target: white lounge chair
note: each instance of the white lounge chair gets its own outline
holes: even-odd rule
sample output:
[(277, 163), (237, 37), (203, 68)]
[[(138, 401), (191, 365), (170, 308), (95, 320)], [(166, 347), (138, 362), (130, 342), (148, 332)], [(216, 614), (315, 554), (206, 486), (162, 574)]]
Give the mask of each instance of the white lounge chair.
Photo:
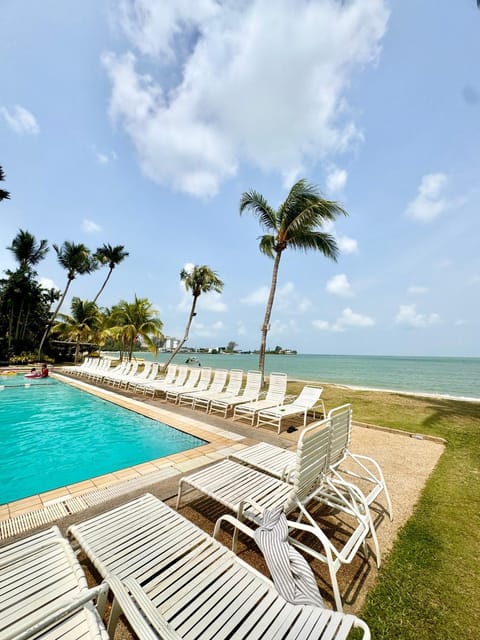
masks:
[(387, 511), (391, 521), (393, 517), (393, 509), (387, 485), (381, 468), (377, 461), (370, 457), (364, 455), (353, 453), (349, 449), (352, 433), (352, 409), (350, 404), (345, 404), (330, 411), (328, 415), (331, 425), (332, 434), (329, 461), (329, 469), (334, 476), (359, 484), (364, 492), (369, 506), (376, 502), (378, 497), (383, 493), (387, 504)]
[(177, 403), (182, 395), (197, 391), (204, 391), (209, 387), (210, 382), (212, 367), (203, 367), (196, 370), (195, 375), (193, 375), (194, 371), (192, 370), (188, 380), (185, 385), (178, 389), (171, 389), (167, 391), (166, 396), (167, 401), (172, 400)]
[(127, 375), (120, 379), (120, 388), (128, 389), (132, 382), (140, 381), (147, 379), (151, 369), (153, 362), (149, 361), (144, 361), (141, 373), (138, 372), (138, 369), (141, 363), (137, 363), (137, 368), (133, 370)]
[(159, 364), (158, 362), (152, 362), (148, 371), (146, 367), (142, 373), (143, 374), (138, 375), (135, 380), (129, 381), (129, 389), (135, 393), (142, 390), (144, 385), (156, 379), (158, 374)]
[(314, 408), (319, 402), (322, 406), (323, 415), (325, 416), (325, 408), (321, 396), (323, 389), (319, 387), (313, 387), (306, 385), (295, 400), (290, 403), (281, 405), (268, 409), (262, 410), (257, 413), (257, 421), (256, 426), (264, 425), (275, 426), (279, 434), (281, 433), (282, 423), (285, 418), (303, 415), (303, 426), (306, 426), (308, 412), (313, 409), (315, 418), (315, 412)]
[(212, 397), (222, 392), (226, 383), (228, 372), (226, 369), (215, 369), (212, 381), (211, 382), (207, 389), (198, 390), (188, 393), (182, 393), (179, 398), (179, 404), (190, 404), (193, 408), (197, 408), (195, 405), (196, 402), (202, 404), (209, 401), (208, 396)]
[[(329, 435), (328, 420), (323, 420), (315, 423), (303, 430), (299, 438), (296, 454), (295, 470), (291, 477), (291, 484), (247, 466), (227, 459), (180, 479), (176, 507), (180, 507), (182, 496), (186, 487), (191, 491), (199, 491), (233, 511), (239, 520), (249, 519), (259, 525), (264, 510), (282, 506), (287, 515), (298, 508), (308, 524), (288, 522), (291, 532), (307, 531), (315, 537), (323, 548), (323, 553), (292, 538), (293, 544), (312, 556), (327, 564), (337, 609), (341, 611), (342, 605), (336, 574), (342, 565), (352, 562), (360, 547), (366, 549), (366, 540), (371, 530), (370, 514), (362, 494), (352, 486), (339, 480), (332, 481), (326, 474), (329, 450)], [(351, 516), (351, 532), (343, 547), (339, 549), (329, 540), (309, 513), (308, 507), (325, 489), (325, 483), (343, 509), (342, 513)], [(237, 542), (237, 530), (235, 530), (232, 543), (235, 550)], [(379, 550), (375, 546), (377, 566), (380, 562)]]
[(248, 371), (245, 386), (242, 392), (237, 395), (232, 395), (223, 397), (219, 396), (211, 400), (208, 409), (208, 413), (214, 412), (223, 414), (223, 417), (226, 417), (229, 410), (233, 409), (236, 405), (257, 400), (261, 391), (262, 379), (262, 375), (260, 371)]
[(172, 381), (167, 381), (168, 371), (165, 380), (156, 380), (145, 386), (145, 395), (152, 393), (153, 398), (158, 393), (165, 393), (171, 388), (181, 387), (185, 382), (190, 371), (189, 367), (182, 365), (178, 365), (176, 372), (175, 377)]
[[(162, 385), (169, 385), (176, 379), (178, 369), (176, 364), (170, 364), (167, 368), (164, 376), (157, 379), (156, 375), (152, 379), (148, 380), (143, 383), (137, 385), (136, 391), (141, 392), (145, 395), (149, 392), (154, 396), (155, 392), (155, 387)], [(160, 367), (160, 365), (157, 369), (157, 374)]]
[(277, 406), (282, 405), (285, 399), (287, 384), (287, 374), (283, 373), (278, 373), (272, 372), (269, 377), (269, 386), (265, 398), (246, 403), (240, 404), (234, 407), (233, 420), (245, 420), (249, 421), (251, 426), (253, 426), (257, 412)]
[(354, 616), (331, 611), (318, 606), (292, 604), (279, 595), (271, 581), (239, 558), (219, 542), (151, 495), (147, 494), (130, 502), (70, 528), (69, 533), (110, 586), (114, 597), (109, 627), (112, 635), (119, 615), (123, 611), (135, 633), (141, 640), (195, 638), (201, 640), (250, 639), (276, 640), (281, 637), (291, 640), (329, 638), (333, 640), (345, 640), (352, 628), (361, 629), (364, 640), (369, 640), (371, 634), (366, 624)]
[(90, 590), (82, 569), (70, 545), (61, 535), (57, 526), (0, 549), (0, 640), (50, 639), (108, 640), (108, 635), (92, 602), (98, 599), (102, 607), (106, 600), (106, 584)]
[(196, 409), (205, 408), (208, 412), (211, 402), (215, 400), (223, 400), (237, 395), (241, 387), (243, 380), (243, 370), (233, 369), (229, 371), (228, 382), (226, 388), (222, 391), (211, 391), (213, 392), (205, 391), (200, 397), (195, 399), (193, 407)]

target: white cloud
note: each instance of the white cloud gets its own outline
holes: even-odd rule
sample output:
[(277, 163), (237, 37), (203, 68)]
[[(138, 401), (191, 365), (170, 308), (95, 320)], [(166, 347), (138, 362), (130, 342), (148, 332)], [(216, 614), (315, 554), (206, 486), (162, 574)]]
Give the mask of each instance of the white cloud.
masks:
[(90, 234), (98, 233), (103, 229), (94, 221), (88, 219), (84, 219), (82, 222), (82, 229), (87, 233), (92, 233)]
[(269, 293), (270, 288), (266, 286), (262, 286), (257, 289), (246, 296), (240, 299), (241, 303), (249, 305), (265, 305), (267, 301)]
[(346, 236), (337, 236), (337, 243), (339, 248), (341, 252), (347, 254), (358, 253), (358, 245), (357, 240), (351, 238)]
[(416, 220), (423, 222), (430, 222), (446, 211), (452, 204), (441, 195), (447, 183), (447, 176), (442, 173), (423, 175), (416, 197), (408, 204), (406, 211), (406, 215)]
[(414, 295), (422, 295), (428, 292), (428, 288), (423, 286), (413, 285), (408, 288), (408, 293)]
[(354, 312), (351, 308), (345, 308), (337, 319), (336, 322), (332, 324), (324, 320), (312, 320), (312, 326), (319, 330), (326, 331), (342, 332), (349, 328), (353, 327), (360, 328), (367, 328), (375, 325), (375, 320), (371, 317)]
[(198, 305), (200, 309), (208, 311), (221, 312), (225, 312), (228, 308), (226, 304), (222, 300), (222, 296), (218, 292), (212, 291), (201, 295), (198, 300)]
[(336, 168), (332, 168), (332, 169), (327, 176), (326, 181), (326, 187), (328, 192), (334, 194), (342, 191), (346, 184), (348, 175), (347, 171), (342, 169)]
[(45, 277), (39, 277), (39, 282), (42, 287), (46, 289), (60, 289), (60, 288), (52, 279)]
[(192, 325), (191, 332), (194, 335), (202, 337), (214, 337), (218, 335), (223, 331), (224, 327), (223, 322), (217, 321), (209, 325), (208, 324), (204, 324), (195, 320)]
[(423, 314), (417, 313), (416, 309), (416, 305), (400, 305), (399, 311), (395, 318), (395, 323), (420, 328), (427, 327), (439, 323), (440, 317), (437, 313)]
[[(273, 4), (260, 1), (221, 3), (209, 0), (193, 3), (182, 0), (123, 0), (120, 23), (137, 53), (104, 54), (103, 61), (112, 85), (109, 114), (123, 125), (135, 146), (144, 173), (155, 181), (199, 197), (214, 196), (222, 182), (235, 174), (240, 163), (247, 161), (266, 171), (276, 171), (291, 179), (306, 167), (361, 140), (361, 133), (350, 117), (345, 96), (354, 73), (377, 59), (388, 18), (385, 0), (352, 0), (347, 3), (329, 1), (316, 3), (305, 0), (279, 0)], [(328, 33), (328, 38), (318, 37), (318, 33)]]
[(96, 158), (99, 164), (107, 164), (111, 162), (116, 160), (118, 156), (115, 152), (111, 151), (111, 152), (104, 153), (100, 152), (96, 152)]
[(0, 112), (3, 116), (8, 126), (14, 131), (19, 134), (35, 134), (39, 133), (39, 127), (33, 114), (22, 106), (17, 105), (10, 111), (4, 107), (0, 107)]
[(349, 297), (353, 295), (353, 291), (346, 275), (344, 274), (338, 274), (329, 280), (326, 285), (326, 290), (330, 293), (342, 297)]
[[(282, 336), (288, 334), (297, 333), (298, 331), (297, 323), (293, 319), (286, 322), (276, 319), (271, 323), (270, 328), (268, 335), (269, 339), (278, 336)], [(289, 348), (288, 346), (284, 348)]]

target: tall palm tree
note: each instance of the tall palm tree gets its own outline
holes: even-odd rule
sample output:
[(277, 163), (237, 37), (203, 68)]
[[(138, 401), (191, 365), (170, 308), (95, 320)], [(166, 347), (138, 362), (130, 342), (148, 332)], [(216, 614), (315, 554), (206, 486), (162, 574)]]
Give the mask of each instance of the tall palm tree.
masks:
[(43, 239), (38, 242), (33, 234), (27, 231), (20, 229), (18, 233), (13, 240), (11, 246), (7, 247), (13, 254), (21, 270), (26, 271), (39, 262), (44, 259), (49, 250), (48, 241)]
[[(0, 189), (0, 201), (11, 198), (10, 197), (10, 193), (4, 189)], [(2, 167), (0, 165), (0, 182), (5, 180), (5, 174)]]
[(93, 256), (103, 265), (108, 265), (109, 271), (100, 289), (92, 302), (96, 302), (103, 291), (115, 267), (122, 262), (125, 258), (129, 256), (129, 252), (125, 251), (123, 245), (118, 245), (113, 247), (109, 244), (104, 244), (103, 246), (98, 248)]
[(223, 289), (224, 283), (219, 279), (217, 274), (206, 265), (200, 266), (196, 265), (190, 270), (181, 269), (180, 277), (187, 291), (191, 291), (193, 298), (190, 312), (185, 329), (184, 336), (163, 367), (167, 367), (188, 339), (191, 325), (194, 316), (196, 315), (195, 310), (198, 298), (202, 293), (206, 293), (213, 291), (220, 293)]
[(259, 356), (259, 368), (264, 379), (266, 342), (270, 324), (270, 320), (277, 283), (279, 265), (283, 253), (289, 246), (293, 249), (306, 251), (311, 250), (319, 251), (326, 257), (336, 261), (338, 254), (338, 246), (333, 236), (321, 230), (323, 223), (333, 221), (338, 215), (347, 215), (346, 211), (336, 202), (323, 199), (318, 188), (304, 180), (299, 180), (291, 189), (285, 201), (275, 211), (262, 195), (254, 191), (242, 193), (240, 204), (240, 214), (249, 211), (256, 216), (262, 228), (269, 233), (260, 237), (259, 247), (261, 252), (274, 259), (271, 284), (261, 331), (261, 342)]
[(71, 284), (77, 275), (89, 274), (98, 268), (98, 263), (92, 255), (89, 249), (83, 243), (73, 243), (66, 241), (60, 246), (53, 244), (54, 249), (57, 254), (57, 260), (62, 267), (67, 270), (67, 282), (58, 304), (46, 328), (40, 343), (38, 354), (39, 360), (41, 359), (43, 346), (47, 337), (63, 303), (69, 288)]
[(135, 344), (140, 336), (151, 352), (157, 354), (157, 346), (152, 338), (163, 337), (162, 330), (163, 324), (154, 308), (147, 298), (139, 298), (135, 295), (134, 303), (129, 303), (123, 300), (112, 309), (112, 315), (114, 319), (115, 326), (109, 329), (110, 334), (121, 338), (125, 345), (128, 352), (128, 358), (131, 359)]
[(84, 301), (77, 297), (73, 297), (71, 305), (71, 315), (65, 314), (57, 314), (61, 321), (52, 327), (52, 332), (59, 334), (63, 338), (75, 342), (75, 353), (74, 360), (77, 365), (81, 342), (91, 342), (99, 323), (99, 311), (97, 305), (91, 301)]

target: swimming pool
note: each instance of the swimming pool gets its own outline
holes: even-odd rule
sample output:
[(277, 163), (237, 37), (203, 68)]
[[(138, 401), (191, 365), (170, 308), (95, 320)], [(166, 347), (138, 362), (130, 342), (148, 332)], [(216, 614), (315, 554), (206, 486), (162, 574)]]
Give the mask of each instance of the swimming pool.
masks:
[(26, 380), (18, 374), (0, 380), (4, 388), (0, 393), (0, 504), (47, 491), (203, 445), (205, 441), (157, 421), (143, 416), (54, 379)]

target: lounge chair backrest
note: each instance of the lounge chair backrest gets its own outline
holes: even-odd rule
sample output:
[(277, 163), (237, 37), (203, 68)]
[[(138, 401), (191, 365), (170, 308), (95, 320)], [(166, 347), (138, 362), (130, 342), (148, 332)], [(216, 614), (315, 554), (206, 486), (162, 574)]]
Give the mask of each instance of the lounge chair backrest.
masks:
[(243, 370), (232, 369), (229, 373), (229, 379), (225, 393), (233, 395), (237, 395), (241, 387), (243, 379)]
[(188, 378), (185, 383), (185, 384), (189, 386), (195, 386), (200, 378), (201, 370), (200, 368), (190, 368), (188, 369), (189, 373)]
[(253, 395), (258, 395), (260, 391), (262, 382), (262, 375), (260, 371), (251, 370), (247, 372), (247, 377), (245, 386), (244, 391), (244, 395), (250, 396)]
[(156, 378), (158, 374), (159, 364), (158, 362), (153, 362), (150, 370), (146, 379), (150, 381), (155, 379)]
[(329, 465), (334, 466), (340, 463), (343, 459), (350, 444), (352, 428), (352, 411), (351, 404), (345, 404), (329, 411), (328, 416), (331, 423), (330, 456)]
[(319, 400), (323, 390), (322, 388), (315, 387), (311, 387), (307, 385), (302, 390), (298, 397), (296, 398), (292, 404), (304, 408), (312, 408)]
[(189, 372), (189, 368), (185, 366), (178, 366), (178, 367), (176, 375), (174, 382), (175, 386), (180, 386), (184, 384), (186, 379)]
[(164, 383), (171, 384), (174, 380), (177, 374), (177, 365), (173, 364), (169, 364), (171, 365), (168, 365), (164, 379)]
[(269, 385), (266, 396), (266, 400), (273, 400), (277, 401), (280, 396), (282, 401), (286, 393), (287, 383), (287, 374), (283, 373), (278, 373), (272, 372), (269, 377)]
[[(326, 472), (329, 459), (330, 437), (330, 423), (328, 418), (315, 422), (302, 431), (298, 440), (295, 465), (295, 470), (292, 475), (293, 483), (292, 491), (289, 498), (294, 503), (300, 502), (304, 503), (306, 499), (319, 485)], [(288, 513), (287, 506), (285, 511)]]
[(208, 389), (209, 392), (218, 393), (222, 391), (225, 385), (227, 377), (228, 371), (225, 369), (215, 369), (214, 374), (212, 382)]
[(198, 384), (205, 387), (209, 384), (211, 376), (212, 368), (210, 367), (204, 367), (199, 370), (201, 371)]
[(128, 375), (131, 376), (135, 375), (138, 369), (138, 361), (134, 360), (132, 363), (130, 368), (128, 372)]

